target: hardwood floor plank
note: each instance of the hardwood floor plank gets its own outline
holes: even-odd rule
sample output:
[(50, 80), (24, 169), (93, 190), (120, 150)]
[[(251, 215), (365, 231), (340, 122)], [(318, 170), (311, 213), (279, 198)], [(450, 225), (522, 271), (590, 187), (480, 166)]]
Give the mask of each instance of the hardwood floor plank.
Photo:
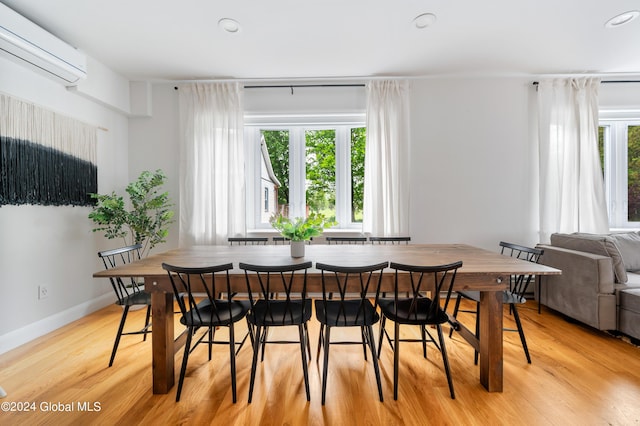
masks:
[[(399, 372), (399, 399), (393, 401), (393, 353), (385, 341), (380, 359), (381, 375), (385, 402), (379, 402), (371, 358), (364, 362), (361, 346), (331, 346), (326, 406), (320, 404), (322, 363), (315, 360), (318, 326), (314, 319), (309, 326), (313, 358), (308, 364), (311, 395), (311, 402), (306, 402), (299, 345), (268, 345), (264, 362), (258, 364), (253, 402), (247, 404), (252, 348), (247, 344), (237, 356), (237, 404), (232, 403), (227, 346), (216, 345), (209, 363), (205, 347), (199, 347), (191, 354), (180, 403), (175, 403), (175, 387), (166, 395), (152, 395), (151, 342), (143, 342), (140, 336), (124, 336), (113, 367), (107, 367), (120, 312), (118, 307), (111, 306), (0, 356), (0, 384), (9, 395), (0, 402), (35, 404), (35, 411), (23, 412), (0, 411), (0, 424), (22, 425), (133, 424), (187, 424), (276, 425), (426, 425), (475, 425), (498, 424), (540, 425), (593, 424), (627, 425), (636, 423), (640, 417), (640, 348), (602, 332), (569, 321), (545, 308), (541, 316), (533, 309), (521, 309), (521, 315), (533, 363), (527, 364), (517, 333), (504, 332), (504, 393), (488, 393), (478, 382), (479, 368), (473, 364), (473, 350), (457, 333), (446, 339), (456, 394), (456, 400), (450, 399), (440, 353), (430, 344), (427, 359), (423, 359), (421, 344), (402, 342)], [(336, 329), (331, 339), (359, 339), (359, 334)], [(296, 328), (273, 330), (272, 337), (297, 336)], [(402, 337), (419, 338), (418, 328), (402, 326)], [(142, 310), (130, 312), (131, 321), (143, 322)], [(59, 411), (57, 404), (72, 404), (73, 412)], [(462, 313), (461, 319), (472, 326), (474, 318)], [(94, 404), (98, 402), (100, 411), (81, 411)], [(505, 327), (514, 325), (505, 308)], [(176, 366), (181, 363), (182, 351), (175, 355)], [(219, 338), (226, 338), (226, 329), (218, 330)], [(246, 326), (239, 324), (236, 334), (244, 332)], [(183, 329), (176, 323), (176, 336)]]

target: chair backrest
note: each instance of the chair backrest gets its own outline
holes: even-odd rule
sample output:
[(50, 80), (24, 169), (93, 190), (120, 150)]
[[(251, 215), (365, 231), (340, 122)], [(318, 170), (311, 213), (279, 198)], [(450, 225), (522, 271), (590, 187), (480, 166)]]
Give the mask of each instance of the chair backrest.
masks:
[(228, 240), (229, 244), (232, 245), (236, 244), (239, 245), (266, 245), (268, 241), (268, 237), (229, 237)]
[[(233, 297), (230, 285), (229, 270), (233, 269), (232, 263), (202, 267), (182, 267), (163, 263), (162, 268), (167, 271), (172, 285), (173, 291), (183, 317), (187, 319), (187, 324), (195, 324), (220, 323), (231, 317), (232, 304), (228, 303)], [(207, 312), (211, 316), (204, 317), (197, 305), (211, 307)], [(223, 300), (218, 296), (223, 293), (228, 295), (228, 299)], [(208, 305), (202, 303), (206, 298)]]
[[(135, 244), (129, 246), (98, 252), (98, 256), (102, 259), (105, 269), (111, 269), (115, 267), (130, 263), (137, 260), (140, 260), (141, 256), (142, 244)], [(139, 283), (135, 277), (109, 277), (113, 289), (119, 302), (130, 296), (143, 290), (143, 284)]]
[[(516, 244), (504, 242), (500, 242), (501, 254), (535, 263), (538, 263), (543, 253), (542, 249), (528, 247)], [(510, 286), (510, 292), (522, 299), (527, 291), (529, 285), (534, 278), (534, 274), (511, 275)]]
[(280, 236), (275, 236), (277, 237), (272, 237), (273, 244), (278, 245), (286, 245), (290, 244), (290, 239)]
[(326, 242), (329, 244), (363, 244), (367, 241), (367, 237), (326, 237)]
[(373, 244), (400, 244), (403, 242), (407, 245), (411, 239), (409, 236), (382, 237), (375, 237), (373, 236), (368, 239)]
[[(390, 267), (395, 270), (394, 297), (395, 301), (396, 315), (408, 320), (422, 318), (428, 323), (441, 323), (447, 319), (446, 312), (452, 293), (458, 268), (462, 267), (462, 260), (449, 264), (429, 266), (409, 265), (391, 262)], [(411, 288), (408, 301), (405, 297), (403, 304), (398, 302), (399, 298), (398, 283), (401, 278), (408, 278)], [(431, 293), (429, 298), (424, 297), (426, 293)], [(427, 312), (420, 312), (426, 306)], [(429, 303), (424, 303), (427, 298)]]
[[(322, 301), (325, 312), (328, 312), (328, 304), (337, 305), (334, 325), (348, 325), (351, 319), (357, 322), (363, 320), (367, 324), (372, 319), (365, 316), (374, 314), (378, 304), (383, 273), (383, 270), (389, 266), (389, 261), (375, 264), (360, 266), (339, 266), (320, 263), (316, 263), (316, 269), (321, 270), (322, 284)], [(366, 309), (368, 298), (374, 294), (373, 311)], [(347, 307), (347, 303), (352, 305), (357, 304), (355, 319), (353, 315), (353, 309)]]
[[(307, 270), (313, 266), (311, 261), (301, 263), (281, 265), (259, 265), (240, 262), (238, 268), (244, 270), (250, 302), (253, 307), (258, 300), (265, 300), (260, 313), (264, 318), (255, 318), (259, 322), (267, 318), (273, 323), (288, 323), (295, 318), (300, 318), (300, 314), (304, 317), (306, 306), (304, 301), (307, 297)], [(256, 282), (259, 287), (256, 292)]]

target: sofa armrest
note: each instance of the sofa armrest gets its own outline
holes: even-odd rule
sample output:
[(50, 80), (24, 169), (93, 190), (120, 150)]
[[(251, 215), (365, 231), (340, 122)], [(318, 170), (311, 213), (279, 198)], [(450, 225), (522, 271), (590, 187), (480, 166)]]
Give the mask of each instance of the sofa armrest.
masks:
[(604, 256), (547, 245), (539, 245), (544, 251), (539, 263), (562, 270), (562, 274), (555, 276), (544, 276), (541, 282), (541, 293), (538, 297), (541, 303), (570, 317), (602, 330), (616, 329), (617, 322), (613, 267), (611, 258)]

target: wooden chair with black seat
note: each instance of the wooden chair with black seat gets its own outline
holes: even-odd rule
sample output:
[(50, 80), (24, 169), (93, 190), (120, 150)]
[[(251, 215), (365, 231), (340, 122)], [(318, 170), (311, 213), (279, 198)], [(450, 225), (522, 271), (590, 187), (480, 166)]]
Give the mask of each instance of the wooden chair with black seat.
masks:
[(228, 237), (228, 241), (230, 245), (266, 245), (268, 241), (268, 237)]
[[(527, 361), (530, 365), (531, 359), (521, 321), (518, 312), (517, 305), (525, 304), (527, 300), (525, 296), (529, 286), (534, 280), (534, 275), (512, 275), (510, 278), (510, 288), (503, 292), (503, 303), (509, 305), (509, 311), (513, 315), (516, 325), (516, 329), (504, 328), (504, 331), (518, 332), (520, 337)], [(480, 295), (479, 291), (458, 291), (453, 313), (456, 318), (459, 312), (469, 312), (476, 315), (476, 320), (475, 329), (476, 337), (480, 336), (479, 323), (477, 317), (479, 315)], [(543, 253), (542, 249), (528, 247), (516, 244), (504, 242), (500, 242), (501, 254), (536, 263), (538, 262)], [(460, 310), (460, 304), (462, 299), (466, 299), (475, 302), (475, 310)], [(474, 363), (477, 364), (478, 360), (478, 352), (476, 351), (474, 355)], [(450, 330), (449, 336), (452, 336), (453, 330)]]
[(327, 244), (365, 244), (368, 238), (364, 237), (326, 237), (326, 240)]
[[(311, 317), (312, 307), (311, 299), (307, 298), (307, 271), (312, 265), (311, 261), (296, 264), (274, 265), (262, 265), (250, 264), (241, 262), (238, 267), (245, 271), (248, 292), (251, 303), (251, 309), (247, 317), (248, 321), (255, 327), (255, 338), (253, 344), (253, 357), (248, 399), (251, 404), (253, 393), (259, 352), (262, 352), (261, 362), (264, 360), (264, 345), (269, 344), (299, 344), (300, 346), (304, 381), (307, 401), (310, 401), (310, 390), (307, 364), (311, 357), (308, 328), (307, 323)], [(269, 328), (292, 326), (298, 327), (298, 340), (268, 340), (267, 332)]]
[[(235, 323), (245, 318), (250, 306), (249, 301), (245, 300), (233, 300), (230, 283), (229, 272), (233, 267), (232, 263), (202, 267), (182, 267), (163, 263), (162, 266), (168, 273), (177, 302), (180, 308), (181, 314), (180, 322), (187, 327), (187, 334), (184, 352), (176, 396), (176, 402), (180, 400), (181, 393), (190, 354), (199, 344), (206, 343), (208, 347), (208, 358), (210, 362), (212, 355), (212, 345), (217, 344), (228, 345), (230, 354), (230, 367), (232, 387), (232, 401), (236, 403), (236, 365), (235, 358), (249, 335), (253, 341), (252, 327), (248, 324), (248, 331), (239, 343), (235, 341)], [(224, 340), (215, 340), (216, 329), (220, 327), (227, 327), (229, 332), (228, 339)], [(192, 346), (192, 341), (197, 332), (202, 327), (206, 330)], [(231, 295), (226, 299), (219, 299), (220, 294)]]
[[(372, 326), (379, 321), (379, 315), (377, 309), (383, 270), (388, 266), (388, 262), (361, 266), (342, 266), (316, 263), (316, 269), (321, 271), (322, 281), (322, 298), (315, 301), (316, 318), (321, 324), (318, 348), (318, 359), (321, 347), (324, 351), (323, 373), (322, 380), (322, 404), (325, 405), (328, 371), (329, 353), (330, 345), (358, 344), (363, 346), (365, 358), (368, 344), (371, 353), (380, 401), (383, 402), (383, 395), (373, 330)], [(361, 334), (362, 341), (330, 341), (332, 327), (359, 327)], [(373, 294), (373, 302), (369, 299)]]
[(412, 239), (408, 236), (397, 236), (379, 237), (371, 236), (368, 241), (374, 244), (388, 244), (393, 245), (400, 244), (405, 243), (403, 244), (408, 244)]
[[(122, 335), (143, 335), (143, 341), (146, 341), (147, 334), (151, 332), (150, 328), (151, 304), (151, 295), (144, 291), (144, 284), (134, 277), (110, 277), (110, 282), (116, 296), (116, 304), (122, 306), (122, 313), (120, 322), (114, 343), (109, 363), (110, 368), (113, 364)], [(135, 244), (130, 246), (98, 252), (98, 256), (102, 259), (105, 269), (109, 269), (139, 260), (141, 256), (142, 244)], [(138, 305), (147, 306), (144, 326), (140, 329), (135, 331), (124, 332), (124, 328), (128, 313), (131, 307)]]
[[(455, 328), (457, 324), (446, 312), (451, 296), (457, 271), (462, 265), (462, 261), (449, 264), (429, 266), (405, 265), (391, 262), (390, 267), (395, 270), (394, 298), (380, 299), (379, 303), (382, 316), (378, 352), (380, 354), (384, 338), (386, 337), (394, 353), (394, 400), (398, 399), (399, 363), (399, 348), (400, 342), (420, 342), (423, 346), (423, 356), (427, 358), (426, 342), (432, 342), (441, 353), (451, 398), (455, 399), (454, 388), (442, 328), (442, 324), (449, 323)], [(420, 327), (422, 339), (400, 339), (400, 325), (415, 325)], [(411, 289), (409, 297), (399, 297), (398, 282), (400, 278), (409, 280)], [(387, 319), (395, 323), (393, 341), (386, 331), (385, 327)], [(435, 326), (438, 336), (438, 341), (428, 331), (427, 326)]]

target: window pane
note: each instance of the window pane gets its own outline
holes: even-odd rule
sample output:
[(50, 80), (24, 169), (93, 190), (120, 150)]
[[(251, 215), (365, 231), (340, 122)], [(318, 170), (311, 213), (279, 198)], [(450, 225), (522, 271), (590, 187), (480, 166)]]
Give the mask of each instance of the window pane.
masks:
[(364, 166), (365, 152), (366, 132), (366, 128), (353, 128), (351, 131), (351, 145), (350, 149), (351, 165), (351, 222), (361, 223), (363, 218), (363, 200), (364, 178)]
[(640, 221), (640, 126), (628, 126), (627, 134), (628, 138), (628, 222), (636, 222)]
[[(270, 208), (262, 216), (262, 222), (265, 224), (273, 213), (282, 211), (286, 215), (288, 215), (289, 198), (289, 131), (285, 130), (262, 130), (261, 134), (265, 141), (268, 153), (270, 164), (267, 164), (266, 158), (262, 157), (261, 177), (262, 187), (271, 188), (270, 198), (272, 198), (271, 202), (263, 199), (262, 204), (266, 206), (268, 202)], [(268, 166), (270, 166), (274, 175), (279, 182), (280, 186), (274, 185), (269, 174)], [(266, 197), (268, 191), (264, 191), (263, 197)]]
[(307, 210), (321, 213), (331, 220), (335, 220), (336, 216), (336, 179), (335, 175), (336, 165), (335, 156), (336, 148), (335, 138), (336, 132), (332, 129), (330, 130), (308, 130), (305, 132), (306, 154), (306, 200)]
[(604, 174), (604, 169), (605, 165), (604, 161), (605, 155), (605, 138), (606, 126), (599, 126), (598, 129), (598, 146), (601, 169), (601, 170)]

